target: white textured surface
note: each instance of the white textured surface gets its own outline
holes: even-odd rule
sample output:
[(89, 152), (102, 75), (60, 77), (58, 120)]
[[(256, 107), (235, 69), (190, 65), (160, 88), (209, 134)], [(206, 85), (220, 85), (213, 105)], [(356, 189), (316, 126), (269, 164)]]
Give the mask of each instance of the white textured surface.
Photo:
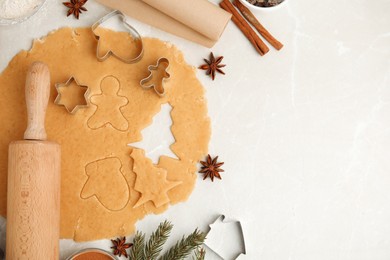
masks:
[[(200, 176), (193, 194), (187, 202), (171, 207), (165, 214), (148, 216), (136, 226), (142, 230), (150, 232), (166, 217), (175, 224), (171, 239), (177, 239), (198, 227), (205, 231), (220, 213), (241, 221), (246, 238), (247, 256), (243, 259), (282, 260), (390, 260), (390, 56), (390, 0), (349, 0), (331, 1), (289, 0), (285, 7), (277, 11), (259, 16), (263, 24), (286, 46), (279, 52), (274, 50), (260, 58), (234, 25), (230, 23), (222, 38), (212, 50), (217, 55), (225, 55), (226, 76), (218, 75), (214, 83), (199, 70), (198, 75), (206, 88), (213, 133), (209, 153), (219, 156), (225, 163), (222, 181), (202, 181)], [(48, 1), (40, 12), (29, 20), (19, 25), (0, 28), (0, 70), (4, 69), (11, 58), (21, 49), (29, 49), (33, 38), (44, 36), (50, 31), (63, 26), (88, 26), (108, 11), (91, 0), (85, 5), (90, 11), (80, 16), (80, 21), (65, 16), (66, 10), (59, 1)], [(196, 66), (202, 63), (202, 58), (208, 56), (209, 50), (129, 19), (142, 35), (156, 37), (173, 42), (184, 52), (188, 62)], [(62, 241), (63, 257), (77, 249), (70, 241)], [(108, 250), (107, 240), (95, 244)]]

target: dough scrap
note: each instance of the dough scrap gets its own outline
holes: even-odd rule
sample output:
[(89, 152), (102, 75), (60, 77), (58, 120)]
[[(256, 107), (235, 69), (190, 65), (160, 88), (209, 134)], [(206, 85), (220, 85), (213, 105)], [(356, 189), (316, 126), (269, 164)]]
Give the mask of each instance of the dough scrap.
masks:
[[(112, 56), (103, 62), (96, 61), (96, 43), (90, 28), (63, 28), (49, 34), (44, 40), (35, 40), (31, 50), (18, 53), (0, 75), (0, 116), (2, 120), (0, 147), (0, 215), (6, 216), (6, 182), (8, 147), (9, 141), (22, 139), (26, 124), (26, 109), (24, 97), (24, 88), (26, 72), (31, 63), (38, 60), (47, 63), (51, 72), (51, 91), (46, 120), (46, 127), (48, 138), (61, 144), (62, 151), (61, 174), (61, 238), (72, 238), (77, 241), (85, 241), (132, 234), (137, 220), (141, 219), (147, 214), (158, 214), (166, 210), (169, 206), (186, 200), (193, 190), (196, 179), (196, 164), (207, 153), (210, 136), (210, 122), (207, 112), (207, 103), (204, 96), (204, 89), (196, 77), (194, 68), (185, 63), (182, 53), (174, 46), (156, 39), (144, 38), (144, 57), (136, 64), (125, 64)], [(131, 157), (133, 149), (126, 144), (142, 140), (141, 130), (152, 123), (152, 119), (160, 110), (161, 104), (169, 103), (172, 107), (171, 116), (173, 122), (171, 130), (176, 142), (169, 147), (178, 156), (179, 160), (162, 155), (155, 167), (166, 170), (166, 179), (170, 182), (179, 183), (166, 192), (169, 201), (157, 208), (151, 200), (135, 208), (134, 204), (141, 199), (141, 193), (134, 189), (137, 176), (133, 170), (134, 164), (144, 161), (143, 154)], [(53, 104), (57, 93), (54, 84), (65, 82), (72, 74), (79, 82), (90, 88), (90, 97), (102, 94), (101, 83), (107, 77), (114, 77), (119, 83), (120, 87), (116, 94), (127, 99), (128, 103), (124, 105), (123, 99), (119, 98), (120, 111), (127, 123), (120, 121), (105, 125), (102, 118), (98, 128), (88, 127), (88, 122), (99, 109), (99, 102), (78, 110), (74, 115), (67, 112), (64, 107)], [(166, 95), (160, 98), (154, 91), (144, 90), (139, 84), (140, 80), (148, 76), (147, 66), (156, 63), (159, 57), (169, 58), (171, 79), (166, 83)], [(112, 46), (118, 54), (128, 50), (128, 45), (120, 46), (129, 37), (123, 32), (115, 32), (107, 30), (103, 46)], [(117, 189), (125, 194), (114, 191), (105, 193), (105, 189)], [(119, 184), (122, 178), (126, 183)]]
[(135, 190), (141, 193), (141, 196), (134, 206), (135, 208), (151, 200), (157, 208), (162, 206), (170, 201), (168, 195), (167, 197), (167, 192), (175, 187), (182, 182), (175, 182), (167, 180), (167, 171), (164, 169), (156, 167), (152, 164), (151, 160), (145, 157), (144, 151), (137, 149), (133, 149), (131, 156), (134, 159), (133, 170), (137, 176), (134, 187)]

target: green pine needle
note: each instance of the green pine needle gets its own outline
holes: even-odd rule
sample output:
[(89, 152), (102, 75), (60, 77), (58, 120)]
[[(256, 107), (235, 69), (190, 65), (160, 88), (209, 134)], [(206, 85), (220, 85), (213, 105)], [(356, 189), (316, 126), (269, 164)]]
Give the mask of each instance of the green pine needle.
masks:
[(160, 224), (155, 232), (151, 235), (147, 244), (146, 243), (145, 252), (145, 259), (157, 259), (158, 256), (162, 250), (162, 248), (164, 244), (168, 238), (173, 227), (173, 226), (169, 221), (165, 220), (164, 222), (160, 223)]
[(133, 241), (133, 245), (130, 250), (129, 257), (132, 260), (174, 260), (183, 259), (190, 255), (195, 249), (195, 260), (204, 260), (205, 256), (205, 250), (199, 246), (203, 244), (203, 243), (207, 235), (197, 229), (193, 233), (186, 237), (184, 237), (180, 240), (162, 256), (158, 258), (158, 257), (162, 250), (163, 246), (168, 239), (173, 226), (170, 222), (166, 220), (160, 224), (154, 233), (150, 237), (147, 243), (145, 245), (145, 234), (139, 231), (135, 235)]
[(204, 260), (205, 258), (206, 252), (204, 248), (202, 247), (198, 247), (196, 251), (195, 252), (195, 258), (194, 256), (193, 260)]
[(171, 248), (161, 257), (158, 259), (163, 260), (172, 260), (183, 259), (189, 255), (190, 253), (204, 242), (206, 235), (197, 229), (195, 229), (195, 231), (187, 237), (186, 238), (184, 237), (179, 241)]
[(144, 234), (141, 232), (137, 231), (137, 232), (133, 240), (133, 246), (132, 246), (130, 251), (129, 258), (132, 260), (143, 260), (145, 259), (144, 255), (145, 245), (145, 234)]

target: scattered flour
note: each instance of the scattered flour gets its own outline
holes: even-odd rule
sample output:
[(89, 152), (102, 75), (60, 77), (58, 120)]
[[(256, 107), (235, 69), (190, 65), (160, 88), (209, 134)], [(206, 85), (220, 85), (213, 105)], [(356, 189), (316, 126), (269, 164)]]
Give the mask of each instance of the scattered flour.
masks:
[(36, 8), (44, 1), (42, 0), (0, 0), (0, 18), (9, 19), (15, 19), (24, 17), (29, 15), (32, 14), (35, 9)]

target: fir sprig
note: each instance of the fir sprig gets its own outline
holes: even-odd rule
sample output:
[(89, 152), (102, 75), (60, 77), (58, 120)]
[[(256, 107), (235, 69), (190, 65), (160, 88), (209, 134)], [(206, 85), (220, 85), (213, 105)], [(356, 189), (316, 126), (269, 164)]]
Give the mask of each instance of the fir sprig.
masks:
[(202, 232), (197, 229), (195, 229), (195, 231), (187, 237), (184, 237), (179, 241), (171, 248), (161, 257), (160, 256), (159, 260), (171, 260), (182, 259), (188, 256), (190, 253), (204, 242), (206, 235)]
[(195, 249), (195, 260), (204, 260), (205, 256), (205, 250), (199, 246), (204, 242), (207, 235), (197, 229), (190, 235), (181, 239), (161, 257), (158, 256), (161, 253), (163, 246), (168, 239), (173, 226), (169, 221), (163, 221), (158, 227), (155, 232), (152, 233), (147, 243), (145, 243), (145, 234), (139, 231), (135, 235), (133, 241), (133, 245), (130, 250), (129, 257), (132, 260), (174, 260), (183, 259), (190, 255)]
[(164, 222), (160, 223), (160, 224), (155, 232), (151, 235), (147, 244), (146, 243), (145, 252), (145, 259), (157, 259), (158, 256), (162, 250), (162, 248), (164, 244), (168, 238), (173, 227), (173, 226), (169, 221), (165, 220)]
[(145, 234), (139, 231), (138, 230), (133, 240), (133, 245), (130, 251), (129, 258), (133, 260), (143, 260), (145, 259), (144, 255), (145, 241)]
[(194, 256), (193, 260), (204, 260), (205, 258), (206, 251), (205, 250), (203, 247), (198, 247), (196, 251), (195, 252), (195, 258)]

